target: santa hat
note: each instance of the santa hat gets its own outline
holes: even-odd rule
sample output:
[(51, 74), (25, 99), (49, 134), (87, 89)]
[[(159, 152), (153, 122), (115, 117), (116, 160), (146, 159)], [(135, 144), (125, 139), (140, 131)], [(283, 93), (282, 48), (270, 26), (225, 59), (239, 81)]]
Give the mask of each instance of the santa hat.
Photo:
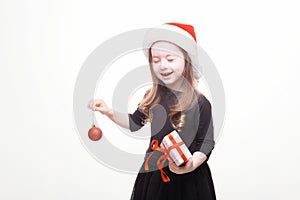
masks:
[(161, 41), (167, 41), (177, 45), (186, 51), (191, 59), (191, 63), (193, 67), (194, 76), (198, 80), (201, 76), (199, 61), (198, 55), (199, 49), (197, 44), (197, 40), (195, 32), (193, 26), (188, 24), (174, 23), (166, 23), (149, 29), (145, 35), (144, 40), (143, 46), (144, 52), (148, 59), (149, 54), (149, 50), (154, 42)]

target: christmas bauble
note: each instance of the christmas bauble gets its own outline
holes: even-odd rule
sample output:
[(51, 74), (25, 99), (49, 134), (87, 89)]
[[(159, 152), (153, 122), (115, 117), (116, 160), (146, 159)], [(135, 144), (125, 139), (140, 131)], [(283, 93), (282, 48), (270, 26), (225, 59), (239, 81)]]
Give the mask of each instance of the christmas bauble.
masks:
[(101, 139), (102, 135), (102, 130), (94, 125), (93, 126), (93, 127), (89, 129), (88, 133), (88, 137), (93, 141), (97, 141), (97, 140)]

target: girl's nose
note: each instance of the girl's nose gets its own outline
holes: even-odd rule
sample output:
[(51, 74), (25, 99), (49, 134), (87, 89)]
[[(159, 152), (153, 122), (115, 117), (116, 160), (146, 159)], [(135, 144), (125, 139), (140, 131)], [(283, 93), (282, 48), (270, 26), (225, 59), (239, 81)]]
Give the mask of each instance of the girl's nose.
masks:
[(164, 59), (162, 59), (160, 63), (160, 69), (162, 70), (167, 68), (167, 61)]

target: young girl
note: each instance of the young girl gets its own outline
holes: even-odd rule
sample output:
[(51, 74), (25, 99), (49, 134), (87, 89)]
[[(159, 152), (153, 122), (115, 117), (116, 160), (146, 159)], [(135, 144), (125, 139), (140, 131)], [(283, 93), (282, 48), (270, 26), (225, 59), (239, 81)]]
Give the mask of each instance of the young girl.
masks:
[[(89, 103), (89, 108), (95, 111), (98, 111), (107, 116), (118, 125), (133, 131), (137, 130), (147, 123), (151, 123), (151, 134), (150, 143), (154, 140), (162, 141), (163, 137), (175, 130), (176, 130), (190, 150), (192, 157), (182, 166), (177, 166), (175, 163), (167, 161), (163, 169), (159, 169), (156, 164), (162, 153), (157, 151), (151, 154), (151, 159), (149, 156), (152, 151), (150, 144), (145, 159), (149, 161), (149, 170), (144, 170), (144, 164), (136, 178), (131, 198), (133, 200), (211, 200), (216, 199), (213, 181), (207, 161), (214, 147), (213, 128), (211, 109), (211, 105), (205, 96), (198, 91), (198, 87), (199, 71), (196, 69), (198, 62), (195, 48), (197, 47), (196, 38), (193, 27), (190, 25), (175, 23), (169, 23), (159, 26), (146, 34), (144, 44), (144, 50), (149, 61), (150, 69), (152, 75), (153, 85), (145, 94), (136, 111), (132, 114), (124, 114), (114, 111), (106, 105), (103, 100), (94, 100)], [(175, 32), (189, 38), (189, 42), (175, 37), (164, 37), (165, 33), (159, 30), (166, 30)], [(162, 179), (161, 170), (169, 177), (170, 181), (166, 182)], [(194, 44), (190, 45), (191, 40)]]

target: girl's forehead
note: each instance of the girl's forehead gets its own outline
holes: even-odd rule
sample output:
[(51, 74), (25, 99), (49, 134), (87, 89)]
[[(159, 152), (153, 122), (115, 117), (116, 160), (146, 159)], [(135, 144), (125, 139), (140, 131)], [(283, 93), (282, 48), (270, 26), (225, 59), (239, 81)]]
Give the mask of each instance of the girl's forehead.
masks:
[(151, 52), (153, 56), (156, 55), (176, 55), (183, 56), (183, 53), (181, 49), (177, 46), (169, 42), (165, 41), (159, 41), (154, 43), (151, 48)]

